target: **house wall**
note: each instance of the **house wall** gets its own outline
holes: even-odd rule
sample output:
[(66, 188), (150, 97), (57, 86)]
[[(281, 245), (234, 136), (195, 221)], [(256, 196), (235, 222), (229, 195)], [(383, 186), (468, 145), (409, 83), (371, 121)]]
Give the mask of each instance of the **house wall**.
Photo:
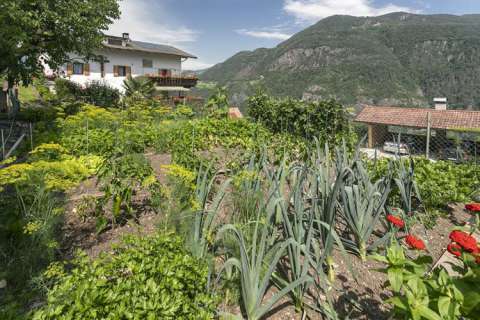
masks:
[[(130, 66), (132, 77), (148, 74), (158, 74), (158, 69), (167, 69), (177, 73), (181, 72), (181, 57), (171, 55), (146, 53), (134, 51), (120, 50), (103, 50), (96, 53), (105, 56), (108, 62), (104, 63), (105, 69), (105, 77), (101, 78), (101, 66), (99, 62), (93, 61), (89, 61), (90, 69), (90, 76), (80, 75), (75, 75), (67, 76), (67, 66), (65, 65), (61, 68), (60, 73), (63, 77), (80, 84), (84, 85), (92, 81), (105, 81), (111, 86), (123, 92), (123, 82), (126, 77), (114, 77), (114, 65), (125, 66)], [(153, 68), (143, 68), (143, 59), (148, 59), (153, 61)], [(80, 58), (77, 62), (84, 62)], [(72, 60), (78, 57), (71, 56)]]

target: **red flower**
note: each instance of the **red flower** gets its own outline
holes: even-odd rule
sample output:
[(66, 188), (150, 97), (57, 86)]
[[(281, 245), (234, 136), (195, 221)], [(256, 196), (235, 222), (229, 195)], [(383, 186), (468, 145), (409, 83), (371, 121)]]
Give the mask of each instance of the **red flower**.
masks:
[(456, 256), (459, 257), (461, 256), (462, 252), (461, 253), (462, 249), (461, 246), (455, 243), (450, 243), (447, 247), (447, 251)]
[(471, 253), (476, 253), (478, 250), (477, 242), (475, 238), (464, 232), (455, 230), (450, 233), (449, 237), (451, 240), (459, 245), (465, 250)]
[(466, 210), (471, 212), (480, 213), (480, 203), (472, 203), (470, 204), (466, 204), (465, 207)]
[(405, 239), (407, 244), (408, 244), (411, 249), (420, 250), (425, 250), (426, 248), (425, 243), (420, 239), (414, 236), (409, 234), (410, 235), (407, 235)]
[(386, 219), (392, 224), (399, 228), (403, 228), (405, 226), (405, 222), (400, 218), (390, 214), (387, 214)]

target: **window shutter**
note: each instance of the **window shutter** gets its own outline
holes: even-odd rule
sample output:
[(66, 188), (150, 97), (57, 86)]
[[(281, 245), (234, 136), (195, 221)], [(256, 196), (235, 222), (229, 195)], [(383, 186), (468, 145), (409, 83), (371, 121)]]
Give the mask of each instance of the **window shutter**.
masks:
[(114, 77), (118, 77), (119, 76), (119, 72), (118, 67), (117, 65), (114, 65), (113, 68)]
[(126, 68), (126, 76), (129, 77), (131, 76), (131, 67), (129, 66), (124, 67)]
[(73, 65), (72, 63), (68, 63), (67, 66), (67, 76), (71, 76), (73, 73)]
[(85, 63), (84, 66), (84, 76), (89, 76), (90, 74), (90, 67), (89, 63)]

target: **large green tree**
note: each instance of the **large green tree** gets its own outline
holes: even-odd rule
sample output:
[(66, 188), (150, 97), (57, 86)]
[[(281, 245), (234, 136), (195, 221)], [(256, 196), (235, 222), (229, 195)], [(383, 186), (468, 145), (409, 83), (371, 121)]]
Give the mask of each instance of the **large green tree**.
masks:
[(117, 0), (0, 0), (0, 76), (8, 79), (10, 85), (18, 81), (29, 82), (33, 76), (39, 75), (43, 70), (42, 60), (54, 69), (68, 60), (68, 53), (75, 53), (84, 57), (91, 56), (94, 50), (100, 46), (103, 37), (103, 33), (114, 20), (119, 18), (120, 14)]

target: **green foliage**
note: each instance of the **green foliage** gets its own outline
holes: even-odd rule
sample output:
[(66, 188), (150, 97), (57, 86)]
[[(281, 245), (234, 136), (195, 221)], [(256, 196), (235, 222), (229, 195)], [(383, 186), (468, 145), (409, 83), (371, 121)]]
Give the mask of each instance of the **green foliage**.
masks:
[(0, 277), (7, 279), (7, 288), (11, 291), (22, 288), (35, 276), (52, 261), (58, 248), (57, 237), (57, 232), (61, 219), (60, 203), (41, 181), (29, 181), (34, 184), (29, 190), (17, 188), (13, 191), (14, 198), (8, 202), (8, 194), (4, 193), (2, 197), (0, 215), (0, 258), (1, 268)]
[(107, 84), (99, 81), (95, 81), (89, 82), (85, 87), (72, 81), (58, 77), (55, 82), (55, 87), (58, 99), (62, 101), (79, 101), (101, 107), (115, 107), (119, 105), (120, 97), (120, 92), (116, 89), (111, 87)]
[(228, 96), (227, 87), (219, 87), (216, 91), (207, 101), (205, 105), (206, 110), (208, 115), (214, 118), (223, 119), (221, 118), (226, 118), (228, 114), (228, 110), (230, 106)]
[[(410, 201), (416, 197), (421, 199), (424, 206), (429, 209), (443, 209), (449, 203), (464, 203), (470, 201), (480, 186), (480, 167), (472, 164), (457, 164), (447, 161), (438, 161), (434, 162), (421, 158), (414, 158), (414, 177), (419, 195), (417, 195), (413, 188), (410, 192), (412, 197)], [(382, 159), (375, 162), (369, 162), (371, 174), (377, 179), (387, 174), (390, 160)], [(399, 177), (400, 169), (397, 165), (395, 175)], [(405, 200), (401, 200), (398, 204), (404, 207)], [(403, 163), (405, 171), (410, 164)], [(394, 190), (400, 195), (398, 190)], [(411, 188), (414, 185), (410, 183)], [(407, 174), (406, 170), (403, 175)], [(410, 198), (407, 195), (406, 199)], [(410, 205), (414, 204), (410, 202)]]
[(7, 186), (14, 186), (27, 189), (32, 188), (32, 181), (43, 181), (47, 189), (54, 191), (65, 191), (70, 189), (86, 178), (94, 174), (102, 159), (96, 156), (83, 156), (78, 158), (68, 157), (58, 161), (49, 161), (41, 160), (29, 163), (22, 163), (10, 165), (5, 168), (0, 169), (0, 192)]
[(124, 207), (128, 216), (134, 212), (130, 206), (132, 197), (134, 193), (142, 189), (147, 189), (157, 182), (149, 162), (143, 154), (127, 154), (108, 159), (100, 166), (97, 175), (101, 187), (99, 189), (105, 193), (100, 202), (104, 207), (110, 200), (112, 203), (112, 214), (113, 224), (118, 223), (122, 213), (122, 207)]
[(96, 48), (100, 47), (103, 37), (103, 31), (107, 30), (109, 25), (120, 16), (119, 6), (116, 0), (88, 0), (58, 1), (40, 0), (33, 3), (28, 0), (5, 0), (0, 3), (0, 54), (2, 58), (0, 62), (0, 75), (6, 75), (11, 85), (16, 81), (23, 80), (24, 84), (28, 84), (33, 76), (43, 74), (43, 63), (47, 62), (51, 68), (55, 69), (67, 61), (69, 53), (76, 53), (83, 57), (91, 55)]
[(385, 206), (390, 190), (390, 177), (388, 176), (373, 182), (369, 176), (361, 161), (357, 160), (354, 164), (353, 169), (350, 174), (346, 176), (344, 185), (341, 188), (341, 198), (340, 211), (346, 223), (346, 226), (352, 238), (345, 237), (343, 240), (346, 248), (355, 251), (365, 262), (367, 252), (387, 240), (388, 235), (372, 244), (368, 243), (380, 219), (385, 213)]
[(480, 283), (480, 266), (470, 257), (464, 257), (463, 266), (454, 268), (460, 275), (451, 277), (443, 267), (439, 267), (431, 273), (427, 273), (433, 260), (430, 256), (420, 256), (414, 260), (407, 258), (402, 247), (395, 241), (387, 250), (386, 256), (373, 256), (376, 260), (386, 263), (388, 267), (382, 271), (388, 274), (388, 283), (394, 294), (388, 301), (393, 307), (395, 318), (402, 319), (412, 319), (416, 320), (425, 319), (434, 320), (477, 319), (480, 308), (480, 296), (477, 291)]
[(122, 319), (134, 318), (149, 319), (213, 319), (217, 300), (206, 290), (208, 268), (203, 262), (188, 255), (183, 248), (181, 240), (171, 234), (142, 238), (132, 237), (126, 238), (124, 244), (115, 249), (113, 255), (104, 255), (93, 261), (82, 255), (74, 262), (74, 269), (66, 275), (60, 277), (57, 284), (48, 292), (47, 306), (35, 312), (32, 319), (97, 319), (101, 318)]
[(256, 121), (261, 123), (270, 130), (275, 133), (280, 133), (284, 132), (310, 140), (317, 138), (321, 144), (327, 143), (333, 146), (338, 144), (345, 140), (353, 143), (354, 139), (354, 133), (349, 123), (348, 118), (349, 114), (343, 106), (334, 100), (323, 101), (319, 102), (307, 102), (291, 98), (283, 99), (275, 99), (259, 91), (256, 96), (249, 97), (248, 104), (249, 115)]
[(125, 96), (136, 100), (147, 99), (152, 97), (155, 90), (155, 84), (152, 80), (147, 77), (143, 76), (133, 78), (129, 75), (124, 81)]
[[(287, 135), (274, 135), (267, 130), (261, 125), (253, 123), (245, 119), (239, 120), (205, 118), (203, 119), (197, 119), (179, 124), (177, 128), (170, 133), (168, 146), (173, 156), (175, 162), (183, 165), (189, 168), (198, 168), (201, 162), (199, 158), (201, 151), (205, 151), (212, 150), (216, 148), (223, 148), (227, 150), (241, 150), (249, 152), (260, 153), (265, 145), (272, 154), (281, 158), (285, 154), (289, 154), (292, 159), (301, 158), (305, 153), (306, 143), (300, 139)], [(231, 159), (237, 162), (244, 161), (241, 159)], [(215, 161), (215, 159), (208, 159), (208, 161)]]

